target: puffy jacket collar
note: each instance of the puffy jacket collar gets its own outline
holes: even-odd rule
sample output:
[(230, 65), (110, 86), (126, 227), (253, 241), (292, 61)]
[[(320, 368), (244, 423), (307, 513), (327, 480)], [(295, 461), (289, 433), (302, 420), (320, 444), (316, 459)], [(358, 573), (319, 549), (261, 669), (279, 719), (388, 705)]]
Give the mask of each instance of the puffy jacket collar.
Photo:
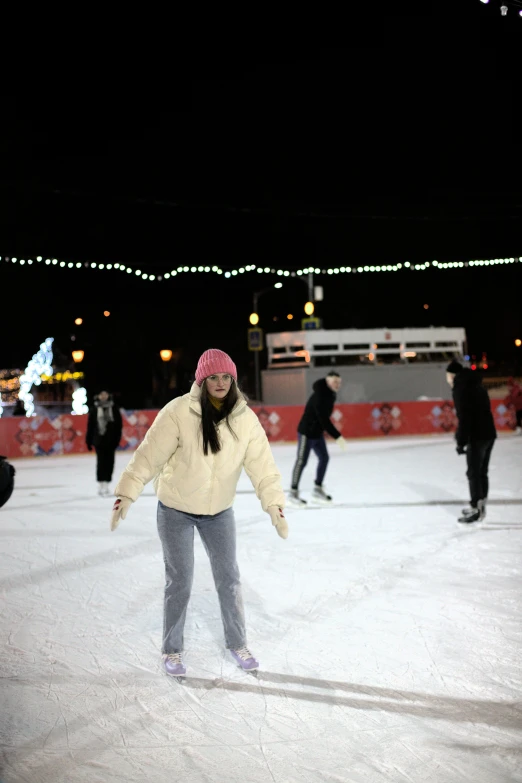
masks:
[(322, 378), (316, 381), (315, 381), (312, 388), (315, 393), (323, 397), (331, 397), (336, 398), (336, 393), (332, 390), (331, 390), (326, 381), (326, 378)]
[[(196, 414), (200, 416), (202, 415), (201, 404), (201, 387), (194, 381), (189, 394), (189, 406)], [(239, 398), (234, 408), (230, 414), (231, 417), (234, 417), (240, 413), (246, 408), (247, 404), (245, 397), (239, 392)]]

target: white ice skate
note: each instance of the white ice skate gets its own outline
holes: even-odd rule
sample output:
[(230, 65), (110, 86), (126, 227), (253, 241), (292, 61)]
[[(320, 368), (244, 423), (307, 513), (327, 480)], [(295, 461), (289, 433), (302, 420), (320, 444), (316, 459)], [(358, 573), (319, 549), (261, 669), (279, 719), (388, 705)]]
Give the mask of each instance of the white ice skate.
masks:
[(324, 505), (332, 505), (333, 500), (331, 496), (326, 493), (322, 486), (315, 485), (312, 497), (313, 501), (319, 504)]
[(307, 502), (299, 496), (299, 491), (297, 490), (291, 489), (288, 494), (287, 501), (287, 506), (295, 508), (303, 508), (307, 506)]

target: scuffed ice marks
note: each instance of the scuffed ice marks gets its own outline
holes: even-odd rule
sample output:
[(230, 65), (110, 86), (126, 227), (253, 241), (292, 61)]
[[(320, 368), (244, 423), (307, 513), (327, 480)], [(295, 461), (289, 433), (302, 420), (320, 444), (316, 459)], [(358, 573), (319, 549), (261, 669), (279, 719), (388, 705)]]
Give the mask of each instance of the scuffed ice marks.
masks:
[[(187, 678), (182, 686), (163, 675), (160, 656), (163, 567), (155, 526), (155, 500), (148, 489), (115, 534), (108, 531), (109, 502), (97, 497), (91, 460), (83, 458), (17, 462), (17, 491), (1, 513), (2, 555), (0, 563), (1, 780), (5, 783), (102, 783), (112, 781), (163, 783), (167, 780), (272, 783), (372, 782), (485, 783), (522, 780), (522, 673), (522, 603), (521, 599), (522, 489), (519, 441), (502, 437), (494, 448), (492, 467), (492, 497), (486, 522), (462, 531), (454, 520), (467, 498), (463, 463), (454, 454), (451, 438), (403, 439), (351, 443), (344, 455), (332, 451), (327, 484), (339, 507), (288, 511), (291, 538), (282, 544), (243, 476), (236, 503), (239, 553), (250, 645), (262, 662), (258, 680), (238, 670), (223, 647), (219, 608), (206, 555), (197, 540), (195, 582), (186, 627)], [(295, 448), (276, 446), (275, 456), (288, 482)], [(302, 483), (304, 497), (311, 495), (314, 473), (310, 463)], [(118, 455), (117, 472), (129, 457)]]

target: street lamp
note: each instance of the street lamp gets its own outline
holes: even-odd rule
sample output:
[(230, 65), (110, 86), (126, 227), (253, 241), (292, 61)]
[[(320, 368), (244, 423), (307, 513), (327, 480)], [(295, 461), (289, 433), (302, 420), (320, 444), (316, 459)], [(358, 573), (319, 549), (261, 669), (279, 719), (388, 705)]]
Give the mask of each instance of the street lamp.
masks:
[(162, 349), (164, 350), (160, 350), (160, 356), (163, 362), (167, 362), (171, 360), (173, 351), (168, 349)]
[(522, 346), (522, 340), (518, 338), (516, 339), (515, 340), (515, 346), (518, 347)]
[[(252, 312), (249, 318), (250, 323), (255, 326), (259, 323), (258, 306), (258, 302), (260, 297), (274, 288), (278, 289), (282, 288), (282, 283), (277, 281), (274, 285), (253, 293), (253, 307)], [(259, 401), (261, 396), (260, 369), (259, 364), (259, 350), (254, 350), (255, 376), (255, 392), (256, 400)]]
[(314, 308), (314, 304), (312, 301), (308, 301), (305, 305), (304, 308), (305, 314), (308, 316), (312, 316), (314, 312), (315, 306)]
[(84, 351), (82, 350), (75, 350), (73, 351), (72, 352), (72, 357), (75, 363), (80, 363), (83, 361), (84, 355)]

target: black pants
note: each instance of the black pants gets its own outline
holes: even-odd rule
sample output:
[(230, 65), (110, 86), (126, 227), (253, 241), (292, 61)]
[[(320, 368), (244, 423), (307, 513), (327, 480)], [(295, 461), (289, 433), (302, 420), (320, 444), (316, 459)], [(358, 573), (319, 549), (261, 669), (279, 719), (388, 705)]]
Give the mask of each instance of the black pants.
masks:
[(96, 446), (97, 462), (97, 481), (108, 482), (112, 480), (115, 458), (115, 448), (111, 445), (106, 445), (102, 443)]
[(317, 470), (315, 483), (319, 486), (322, 484), (327, 467), (329, 459), (327, 448), (324, 436), (316, 439), (309, 438), (299, 433), (298, 436), (298, 453), (292, 476), (292, 489), (297, 489), (303, 471), (307, 463), (311, 449), (319, 459)]
[(467, 459), (467, 475), (469, 483), (471, 502), (471, 507), (476, 508), (479, 500), (487, 500), (489, 487), (488, 470), (490, 458), (494, 443), (494, 440), (482, 440), (480, 441), (473, 441), (468, 444), (466, 453)]

